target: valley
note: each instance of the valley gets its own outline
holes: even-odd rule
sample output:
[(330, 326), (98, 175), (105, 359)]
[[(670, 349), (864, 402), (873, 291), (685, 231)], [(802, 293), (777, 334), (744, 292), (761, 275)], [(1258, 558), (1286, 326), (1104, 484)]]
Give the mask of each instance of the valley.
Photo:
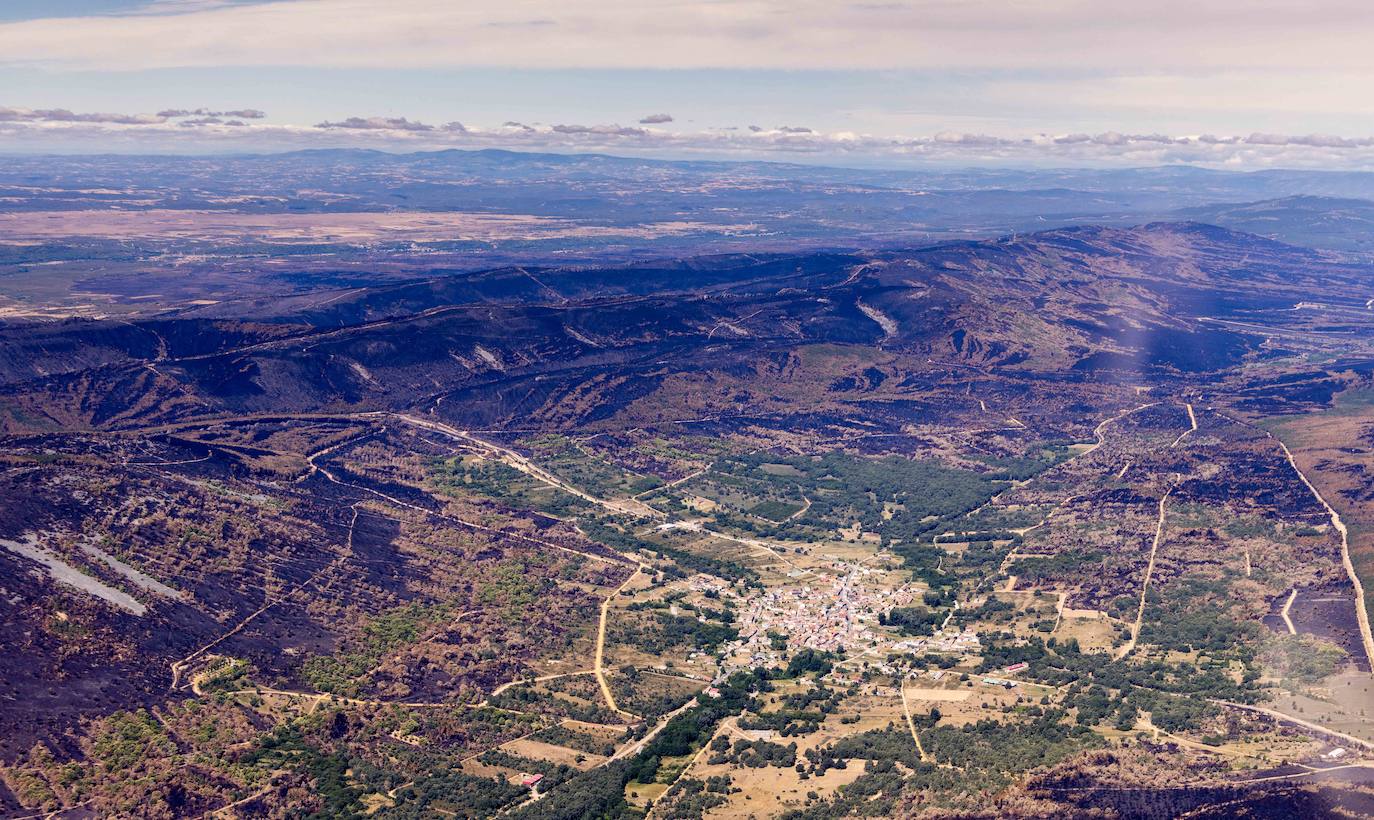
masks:
[[(1300, 246), (1197, 222), (1151, 221), (931, 242), (727, 244), (708, 255), (577, 257), (454, 268), (410, 258), (362, 277), (376, 249), (343, 253), (329, 280), (288, 262), (297, 283), (274, 289), (261, 271), (213, 294), (194, 276), (167, 290), (166, 269), (90, 309), (70, 309), (90, 293), (28, 274), (4, 280), (15, 308), (0, 325), (0, 652), (8, 671), (0, 685), (0, 810), (3, 816), (681, 818), (1214, 816), (1230, 807), (1321, 806), (1358, 815), (1374, 806), (1369, 586), (1374, 580), (1369, 457), (1374, 441), (1374, 262), (1345, 250)], [(249, 259), (245, 233), (266, 231), (279, 203), (224, 217), (162, 203), (110, 219), (157, 227), (139, 242), (225, 242)], [(453, 215), (381, 218), (332, 216), (358, 230), (465, 231)], [(6, 219), (70, 237), (54, 200)], [(101, 276), (123, 275), (148, 262), (115, 258)], [(528, 228), (488, 213), (480, 230)], [(66, 288), (62, 299), (35, 300), (36, 287)]]

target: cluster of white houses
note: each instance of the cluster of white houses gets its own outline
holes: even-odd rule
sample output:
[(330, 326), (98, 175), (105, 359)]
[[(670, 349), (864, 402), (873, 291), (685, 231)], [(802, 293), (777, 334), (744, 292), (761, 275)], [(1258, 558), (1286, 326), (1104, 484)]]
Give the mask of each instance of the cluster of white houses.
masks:
[(822, 578), (814, 583), (768, 589), (744, 600), (735, 618), (740, 638), (725, 647), (726, 657), (738, 666), (777, 665), (792, 653), (805, 648), (835, 652), (862, 650), (875, 646), (881, 639), (874, 629), (879, 617), (896, 607), (909, 605), (918, 600), (920, 589), (909, 584), (892, 590), (863, 583), (865, 576), (876, 573), (872, 568), (838, 561), (831, 567), (836, 573), (827, 585)]

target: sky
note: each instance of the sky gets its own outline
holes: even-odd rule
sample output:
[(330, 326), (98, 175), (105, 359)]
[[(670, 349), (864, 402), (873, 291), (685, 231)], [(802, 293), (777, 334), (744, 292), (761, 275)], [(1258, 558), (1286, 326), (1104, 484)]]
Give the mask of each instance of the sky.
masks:
[(385, 0), (0, 0), (0, 152), (233, 152), (352, 146), (401, 151), (455, 147), (590, 151), (665, 157), (740, 157), (871, 165), (1148, 165), (1186, 163), (1220, 167), (1374, 168), (1374, 4), (1364, 0), (867, 0)]

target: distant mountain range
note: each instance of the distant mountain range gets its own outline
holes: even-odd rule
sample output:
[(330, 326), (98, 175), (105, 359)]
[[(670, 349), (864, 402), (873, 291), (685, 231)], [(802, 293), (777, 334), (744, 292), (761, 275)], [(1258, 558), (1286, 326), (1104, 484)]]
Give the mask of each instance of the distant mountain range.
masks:
[(1285, 198), (1235, 204), (1222, 204), (1183, 209), (1174, 213), (1178, 217), (1227, 227), (1306, 246), (1351, 251), (1368, 251), (1374, 249), (1374, 202), (1369, 200), (1300, 195)]
[(98, 316), (260, 295), (296, 295), (342, 287), (366, 287), (501, 268), (635, 265), (708, 256), (907, 250), (955, 240), (991, 239), (1089, 224), (1125, 228), (1156, 222), (1195, 222), (1218, 225), (1312, 248), (1365, 254), (1374, 203), (1374, 173), (1279, 170), (1240, 173), (1181, 167), (1111, 170), (875, 170), (759, 162), (660, 161), (596, 155), (535, 154), (493, 150), (397, 154), (360, 150), (321, 150), (272, 155), (195, 157), (138, 156), (12, 157), (0, 167), (0, 317), (56, 314)]
[[(1374, 201), (1374, 173), (1279, 170), (1240, 173), (1181, 167), (1110, 170), (872, 170), (761, 162), (661, 161), (588, 154), (546, 154), (488, 150), (395, 154), (364, 150), (316, 150), (272, 155), (205, 157), (12, 157), (0, 169), (0, 214), (73, 209), (202, 209), (248, 213), (326, 213), (392, 211), (452, 211), (534, 215), (620, 226), (682, 219), (709, 224), (751, 224), (767, 237), (857, 245), (904, 237), (983, 236), (1089, 222), (1141, 222), (1168, 216), (1207, 221), (1208, 207), (1273, 200), (1308, 211), (1322, 211), (1322, 198)], [(1331, 208), (1350, 209), (1350, 202), (1332, 203)]]
[[(464, 398), (442, 405), (462, 424), (510, 424), (522, 418), (561, 428), (619, 412), (630, 398), (655, 393), (673, 372), (720, 368), (806, 345), (861, 344), (960, 367), (1077, 378), (1151, 373), (1154, 379), (1228, 369), (1248, 358), (1292, 356), (1313, 331), (1295, 305), (1310, 300), (1363, 317), (1374, 265), (1332, 259), (1319, 252), (1198, 223), (1159, 223), (1135, 229), (1079, 227), (1003, 239), (870, 253), (703, 257), (671, 264), (599, 268), (515, 268), (287, 297), (247, 294), (236, 300), (163, 312), (145, 319), (11, 325), (0, 340), (8, 354), (0, 366), (0, 422), (12, 430), (172, 422), (189, 414), (424, 407), (450, 393)], [(734, 401), (761, 408), (769, 402), (764, 390), (740, 393)], [(1293, 339), (1283, 345), (1264, 343), (1266, 335)]]

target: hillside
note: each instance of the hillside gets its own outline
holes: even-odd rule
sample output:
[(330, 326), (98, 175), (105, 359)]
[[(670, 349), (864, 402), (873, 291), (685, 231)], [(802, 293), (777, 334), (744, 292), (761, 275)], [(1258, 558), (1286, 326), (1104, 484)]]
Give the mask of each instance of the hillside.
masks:
[[(504, 268), (212, 303), (176, 304), (149, 316), (10, 321), (0, 330), (0, 559), (7, 578), (0, 654), (21, 673), (9, 677), (0, 710), (11, 729), (0, 743), (6, 811), (90, 801), (115, 815), (141, 804), (172, 817), (241, 801), (264, 813), (299, 805), (302, 791), (333, 783), (324, 799), (404, 814), (449, 805), (488, 814), (526, 794), (517, 775), (542, 772), (551, 795), (524, 812), (591, 810), (660, 787), (683, 812), (703, 793), (683, 783), (734, 782), (715, 805), (738, 806), (760, 768), (778, 774), (766, 794), (798, 800), (812, 790), (817, 811), (881, 792), (882, 811), (971, 810), (998, 793), (1011, 813), (1071, 811), (1055, 782), (1093, 785), (1073, 807), (1119, 810), (1116, 783), (1154, 788), (1183, 766), (1187, 794), (1162, 791), (1180, 807), (1315, 795), (1280, 780), (1250, 785), (1218, 772), (1200, 751), (1218, 733), (1234, 735), (1251, 767), (1309, 766), (1332, 737), (1365, 737), (1339, 702), (1326, 713), (1336, 729), (1245, 711), (1286, 687), (1313, 697), (1333, 680), (1368, 687), (1368, 631), (1355, 616), (1371, 549), (1362, 532), (1347, 540), (1313, 487), (1337, 487), (1329, 502), (1347, 511), (1368, 489), (1350, 462), (1332, 463), (1334, 432), (1300, 438), (1304, 418), (1338, 430), (1343, 458), (1358, 451), (1359, 408), (1334, 398), (1367, 386), (1374, 370), (1370, 264), (1205, 224), (1077, 227), (1001, 239), (844, 253), (698, 256), (668, 264)], [(1122, 773), (1108, 741), (1162, 731), (1177, 744), (1131, 746), (1138, 760)], [(746, 734), (746, 747), (713, 738), (765, 731), (802, 739), (798, 748)], [(1257, 424), (1283, 417), (1294, 460)], [(136, 766), (140, 785), (123, 788), (113, 772)]]

